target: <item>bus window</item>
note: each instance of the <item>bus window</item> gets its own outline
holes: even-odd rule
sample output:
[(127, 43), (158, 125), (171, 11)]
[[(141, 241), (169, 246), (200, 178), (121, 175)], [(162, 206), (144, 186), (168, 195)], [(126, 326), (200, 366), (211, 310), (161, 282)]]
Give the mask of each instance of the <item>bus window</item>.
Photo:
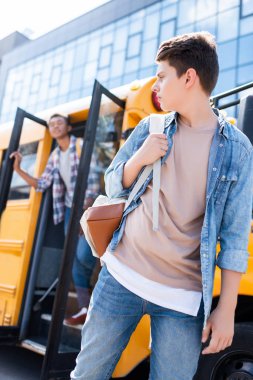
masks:
[[(33, 142), (27, 144), (21, 145), (19, 150), (23, 157), (21, 164), (21, 168), (25, 171), (30, 175), (33, 176), (35, 167), (37, 149), (38, 147), (38, 142)], [(9, 194), (8, 199), (9, 200), (28, 199), (29, 197), (31, 187), (14, 171), (12, 177), (11, 186)]]
[[(98, 119), (96, 135), (94, 149), (93, 151), (99, 162), (99, 168), (101, 176), (101, 193), (105, 193), (104, 184), (104, 175), (105, 171), (108, 167), (113, 159), (119, 148), (121, 137), (124, 112), (121, 108), (112, 103), (107, 103), (105, 95), (102, 95), (102, 105)], [(105, 102), (103, 105), (103, 101)]]

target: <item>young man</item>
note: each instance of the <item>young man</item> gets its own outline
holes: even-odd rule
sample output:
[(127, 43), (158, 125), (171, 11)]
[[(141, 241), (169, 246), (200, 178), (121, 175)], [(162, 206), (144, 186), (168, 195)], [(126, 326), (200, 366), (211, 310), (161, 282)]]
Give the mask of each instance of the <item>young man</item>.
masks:
[[(37, 191), (42, 192), (49, 188), (53, 184), (53, 215), (54, 223), (57, 224), (64, 220), (64, 231), (66, 236), (69, 221), (72, 202), (77, 175), (79, 161), (77, 144), (81, 144), (75, 137), (69, 135), (71, 128), (66, 117), (58, 114), (51, 115), (48, 125), (52, 138), (56, 139), (58, 146), (51, 154), (44, 172), (40, 178), (34, 178), (20, 168), (22, 157), (19, 152), (13, 152), (10, 157), (15, 158), (14, 165), (14, 169), (29, 185), (34, 187)], [(92, 255), (91, 250), (84, 236), (80, 236), (78, 243), (72, 271), (73, 279), (77, 294), (78, 302), (80, 310), (77, 314), (65, 319), (65, 324), (75, 325), (84, 323), (87, 313), (90, 297), (90, 282), (96, 260)], [(84, 208), (90, 207), (98, 194), (100, 189), (99, 180), (99, 175), (97, 171), (97, 164), (93, 157), (90, 168)]]
[[(106, 173), (106, 190), (110, 197), (127, 197), (143, 168), (161, 158), (162, 163), (159, 202), (159, 231), (152, 230), (152, 173), (144, 184), (124, 214), (120, 228), (115, 231), (111, 242), (102, 259), (105, 264), (102, 270), (93, 294), (87, 319), (83, 329), (82, 348), (77, 360), (77, 365), (71, 375), (71, 380), (105, 380), (109, 379), (120, 356), (142, 316), (149, 313), (151, 320), (152, 345), (150, 364), (150, 380), (191, 380), (196, 372), (202, 342), (208, 342), (202, 354), (216, 353), (231, 345), (234, 329), (234, 316), (241, 273), (245, 272), (248, 258), (247, 247), (252, 205), (252, 177), (253, 169), (251, 144), (245, 135), (226, 121), (220, 113), (210, 107), (209, 97), (216, 84), (218, 76), (218, 61), (215, 42), (210, 34), (202, 32), (175, 37), (161, 44), (156, 59), (158, 65), (157, 79), (153, 87), (164, 111), (177, 111), (166, 115), (164, 134), (149, 134), (149, 118), (142, 120), (118, 153)], [(221, 293), (218, 305), (210, 315), (215, 264), (221, 268), (222, 276)], [(216, 245), (219, 236), (221, 248), (216, 261)]]

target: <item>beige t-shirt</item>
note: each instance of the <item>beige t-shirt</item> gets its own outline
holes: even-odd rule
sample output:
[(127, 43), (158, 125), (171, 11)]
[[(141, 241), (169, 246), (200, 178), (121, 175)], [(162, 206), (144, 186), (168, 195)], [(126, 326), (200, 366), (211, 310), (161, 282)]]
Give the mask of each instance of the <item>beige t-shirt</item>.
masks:
[[(116, 260), (112, 261), (129, 268), (145, 278), (165, 286), (201, 292), (202, 288), (201, 281), (200, 256), (200, 235), (204, 217), (209, 153), (212, 140), (216, 127), (202, 128), (192, 128), (180, 123), (174, 136), (172, 150), (161, 170), (161, 183), (159, 199), (159, 231), (152, 231), (152, 181), (141, 198), (142, 204), (128, 215), (123, 236), (113, 256)], [(106, 255), (113, 255), (108, 252), (105, 256), (105, 261), (110, 272), (110, 260), (106, 260)]]

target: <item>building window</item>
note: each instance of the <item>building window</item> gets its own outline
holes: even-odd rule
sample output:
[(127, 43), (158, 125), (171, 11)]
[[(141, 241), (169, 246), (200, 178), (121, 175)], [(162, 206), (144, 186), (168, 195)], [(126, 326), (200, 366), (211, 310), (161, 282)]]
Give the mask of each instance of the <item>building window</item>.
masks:
[(129, 28), (129, 33), (132, 35), (142, 31), (143, 30), (144, 18), (139, 18), (141, 19), (134, 20), (130, 23)]
[(160, 21), (160, 13), (156, 12), (157, 13), (147, 15), (146, 17), (144, 31), (144, 40), (147, 40), (151, 38), (157, 37), (158, 33), (159, 33)]
[(110, 64), (111, 57), (112, 51), (112, 45), (108, 45), (103, 47), (102, 47), (100, 52), (99, 67), (100, 68), (104, 68), (109, 66)]
[(177, 17), (177, 4), (174, 4), (162, 9), (161, 14), (161, 21), (163, 22), (169, 20), (171, 20)]
[(240, 2), (240, 0), (221, 0), (223, 1), (218, 1), (218, 11), (220, 12), (224, 10), (229, 9), (233, 7), (238, 6)]
[(129, 73), (135, 71), (137, 71), (139, 67), (139, 57), (135, 57), (131, 59), (128, 59), (126, 62), (125, 69), (125, 73)]
[(168, 22), (163, 22), (160, 26), (160, 32), (159, 41), (160, 43), (166, 40), (167, 40), (172, 37), (175, 36), (175, 32), (176, 20), (174, 19), (175, 20), (166, 21)]
[(72, 71), (71, 76), (70, 86), (69, 91), (72, 92), (76, 91), (81, 88), (83, 81), (84, 71), (84, 67), (81, 66), (81, 67), (76, 68)]
[(107, 81), (109, 77), (109, 67), (105, 68), (104, 68), (98, 71), (97, 75), (97, 79), (101, 82), (103, 82), (103, 83)]
[(113, 54), (111, 68), (111, 77), (114, 78), (118, 77), (122, 75), (123, 75), (125, 62), (125, 51), (121, 51)]
[(239, 10), (238, 8), (234, 8), (224, 12), (218, 14), (218, 29), (217, 38), (218, 42), (229, 40), (236, 38), (238, 35), (239, 14)]
[(221, 71), (219, 77), (217, 85), (216, 85), (214, 93), (217, 94), (221, 93), (222, 92), (227, 91), (235, 87), (236, 85), (236, 73), (235, 69), (230, 69), (232, 70)]
[(253, 14), (252, 16), (241, 19), (240, 24), (240, 35), (244, 35), (249, 34), (253, 32)]
[(241, 85), (252, 81), (253, 65), (253, 64), (252, 64), (244, 66), (240, 67), (239, 66), (238, 73), (238, 85)]
[(121, 51), (126, 49), (127, 44), (128, 30), (128, 26), (126, 25), (127, 26), (122, 26), (117, 29), (116, 28), (114, 43), (114, 51)]
[(18, 81), (14, 83), (13, 91), (12, 95), (12, 99), (15, 100), (19, 99), (21, 95), (22, 85), (22, 81)]
[(157, 44), (158, 42), (156, 38), (151, 40), (150, 40), (143, 43), (142, 45), (141, 64), (141, 68), (147, 67), (152, 65), (155, 66), (155, 59), (157, 51)]
[(139, 33), (129, 36), (128, 41), (127, 54), (127, 58), (132, 58), (137, 56), (140, 54), (141, 40), (141, 33)]
[(94, 62), (89, 62), (85, 65), (84, 72), (84, 82), (85, 80), (86, 84), (92, 82), (93, 82), (96, 76), (97, 70), (97, 61), (92, 61)]
[(217, 0), (211, 0), (213, 1), (207, 0), (197, 0), (196, 9), (196, 20), (200, 20), (214, 15), (217, 11)]
[(195, 0), (181, 0), (181, 1), (179, 4), (178, 25), (179, 28), (185, 25), (193, 23), (195, 20), (196, 8), (195, 4)]
[(203, 20), (196, 22), (195, 29), (195, 31), (207, 31), (216, 36), (216, 16), (212, 17), (210, 17), (204, 20)]
[(248, 48), (253, 45), (253, 34), (251, 34), (251, 35), (243, 37), (240, 38), (239, 43), (239, 65), (240, 65), (253, 62), (253, 49)]
[(62, 65), (56, 65), (58, 66), (54, 66), (52, 69), (51, 75), (50, 86), (53, 87), (58, 85), (60, 80), (62, 68)]
[(241, 0), (240, 7), (240, 16), (241, 18), (251, 16), (249, 15), (253, 15), (253, 1), (251, 0)]
[(88, 59), (89, 61), (98, 60), (100, 47), (100, 39), (96, 38), (95, 40), (91, 34), (90, 36), (88, 48), (88, 51), (87, 56), (88, 54)]
[(218, 45), (218, 53), (220, 69), (222, 70), (234, 67), (236, 66), (237, 48), (237, 40), (235, 40), (224, 43)]
[(37, 74), (33, 76), (31, 85), (30, 89), (30, 93), (36, 93), (40, 90), (39, 89), (41, 82), (41, 74)]

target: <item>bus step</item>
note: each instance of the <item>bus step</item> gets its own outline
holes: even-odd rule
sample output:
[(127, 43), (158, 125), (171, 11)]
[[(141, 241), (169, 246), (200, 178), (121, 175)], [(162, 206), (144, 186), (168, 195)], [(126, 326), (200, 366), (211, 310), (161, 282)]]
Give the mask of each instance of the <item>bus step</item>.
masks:
[[(82, 326), (71, 326), (63, 324), (62, 329), (60, 345), (62, 348), (63, 352), (68, 352), (68, 351), (72, 352), (77, 350), (78, 351), (80, 350), (81, 340), (81, 330)], [(41, 332), (43, 336), (48, 336), (48, 333), (52, 317), (50, 314), (42, 314), (41, 317)]]
[(46, 350), (46, 346), (44, 345), (29, 339), (25, 339), (27, 340), (23, 340), (20, 344), (20, 346), (36, 353), (43, 355), (45, 355)]

